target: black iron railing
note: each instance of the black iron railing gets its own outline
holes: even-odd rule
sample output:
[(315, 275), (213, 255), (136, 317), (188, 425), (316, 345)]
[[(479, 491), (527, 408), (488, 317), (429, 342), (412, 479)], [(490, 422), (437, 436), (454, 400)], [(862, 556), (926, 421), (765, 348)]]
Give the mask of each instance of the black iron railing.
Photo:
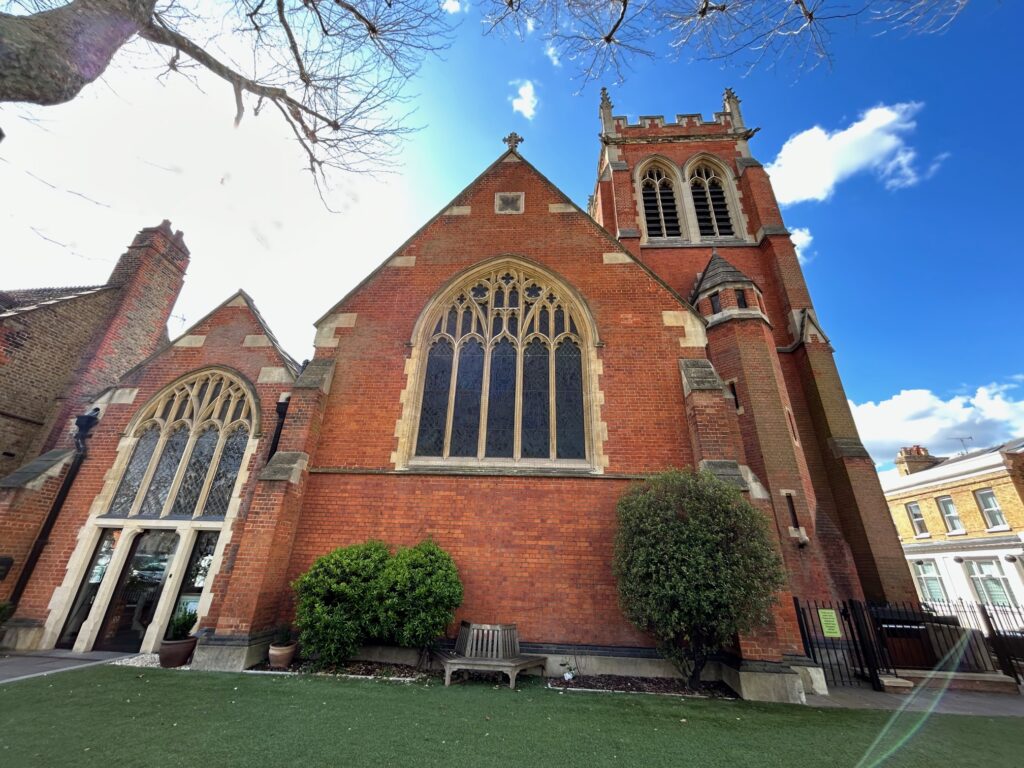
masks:
[(930, 670), (985, 673), (1002, 672), (1020, 683), (1024, 676), (1024, 610), (1015, 606), (995, 606), (964, 602), (940, 602), (868, 604), (857, 600), (816, 601), (793, 598), (806, 654), (823, 668), (827, 681), (834, 685), (868, 684), (881, 691), (880, 675), (898, 675), (900, 670)]

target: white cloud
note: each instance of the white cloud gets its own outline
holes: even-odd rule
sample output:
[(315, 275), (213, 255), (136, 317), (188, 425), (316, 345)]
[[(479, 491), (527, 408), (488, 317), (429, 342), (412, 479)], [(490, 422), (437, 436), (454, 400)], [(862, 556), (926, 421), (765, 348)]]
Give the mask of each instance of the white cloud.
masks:
[(767, 168), (780, 204), (785, 205), (811, 200), (822, 201), (829, 197), (838, 183), (858, 173), (867, 171), (875, 173), (889, 190), (910, 187), (935, 174), (949, 153), (944, 153), (936, 157), (924, 172), (918, 170), (916, 150), (907, 143), (906, 136), (916, 128), (915, 116), (924, 105), (918, 101), (873, 107), (846, 128), (830, 132), (817, 125), (792, 136), (786, 141), (775, 159)]
[[(970, 436), (969, 449), (985, 448), (1024, 435), (1024, 398), (1018, 397), (1019, 383), (1001, 384), (993, 383), (976, 388), (973, 394), (957, 395), (944, 399), (927, 389), (904, 390), (885, 400), (860, 404), (849, 402), (862, 440), (876, 462), (883, 465), (892, 461), (900, 447), (916, 444), (924, 445), (934, 455), (951, 455), (961, 451), (961, 442), (954, 438)], [(1010, 377), (1015, 383), (1018, 377)]]
[(561, 65), (557, 50), (554, 45), (549, 43), (545, 50), (545, 54), (549, 59), (553, 66), (560, 67)]
[(790, 230), (791, 238), (793, 242), (799, 262), (802, 264), (806, 264), (810, 262), (814, 255), (810, 250), (813, 240), (813, 236), (808, 228), (795, 227)]
[(518, 85), (517, 96), (508, 98), (512, 104), (513, 111), (521, 114), (528, 120), (532, 120), (535, 116), (538, 103), (538, 98), (536, 97), (534, 84), (530, 80), (522, 81), (511, 81), (509, 84), (514, 86)]
[[(0, 178), (5, 203), (0, 210), (0, 260), (3, 288), (101, 284), (139, 228), (157, 225), (164, 217), (183, 232), (192, 257), (184, 287), (168, 327), (175, 337), (240, 287), (249, 292), (286, 348), (300, 359), (312, 356), (313, 323), (432, 214), (438, 199), (413, 189), (414, 172), (372, 178), (358, 174), (333, 174), (334, 193), (327, 199), (340, 214), (329, 213), (318, 196), (284, 123), (265, 110), (257, 117), (248, 110), (238, 129), (233, 126), (234, 105), (229, 90), (217, 78), (199, 72), (201, 91), (183, 77), (168, 77), (161, 88), (150, 70), (115, 63), (99, 82), (68, 104), (50, 107), (5, 104), (0, 114), (5, 132)], [(151, 121), (140, 131), (139, 114), (189, 115), (184, 121)]]
[(445, 0), (440, 7), (449, 14), (457, 14), (463, 9), (460, 0)]
[(531, 34), (535, 31), (536, 23), (533, 18), (527, 18), (526, 23), (526, 28), (527, 34)]

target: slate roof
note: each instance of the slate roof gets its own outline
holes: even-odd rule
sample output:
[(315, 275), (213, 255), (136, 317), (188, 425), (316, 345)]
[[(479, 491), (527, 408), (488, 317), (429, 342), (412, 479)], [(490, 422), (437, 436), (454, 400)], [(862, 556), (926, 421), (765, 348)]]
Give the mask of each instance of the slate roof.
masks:
[(966, 460), (978, 457), (987, 454), (999, 452), (1015, 453), (1024, 452), (1024, 438), (1018, 437), (1004, 443), (994, 446), (947, 458), (935, 465), (935, 467), (946, 466)]
[(726, 284), (745, 283), (753, 285), (753, 281), (743, 273), (718, 254), (717, 250), (713, 250), (711, 258), (704, 270), (699, 276), (690, 299), (692, 304), (699, 294)]
[(55, 466), (75, 452), (69, 449), (56, 449), (43, 454), (14, 472), (0, 479), (0, 488), (17, 488), (26, 485)]
[(38, 307), (63, 301), (94, 293), (106, 289), (108, 285), (97, 285), (95, 286), (49, 287), (0, 291), (0, 315), (9, 315), (31, 310)]

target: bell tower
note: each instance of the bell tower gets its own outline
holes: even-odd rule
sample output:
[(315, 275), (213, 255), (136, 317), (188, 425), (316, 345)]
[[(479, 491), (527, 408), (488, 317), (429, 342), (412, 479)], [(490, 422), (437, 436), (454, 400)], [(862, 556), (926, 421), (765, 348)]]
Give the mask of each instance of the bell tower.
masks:
[(916, 595), (872, 462), (857, 433), (833, 356), (834, 350), (819, 321), (797, 255), (764, 167), (751, 153), (750, 142), (759, 129), (747, 127), (736, 93), (727, 87), (722, 95), (722, 108), (708, 120), (698, 114), (629, 117), (616, 114), (608, 91), (601, 90), (598, 175), (589, 213), (638, 260), (699, 309), (707, 324), (707, 353), (737, 404), (743, 449), (755, 478), (770, 498), (794, 590), (821, 597), (866, 597), (873, 600), (914, 600)]

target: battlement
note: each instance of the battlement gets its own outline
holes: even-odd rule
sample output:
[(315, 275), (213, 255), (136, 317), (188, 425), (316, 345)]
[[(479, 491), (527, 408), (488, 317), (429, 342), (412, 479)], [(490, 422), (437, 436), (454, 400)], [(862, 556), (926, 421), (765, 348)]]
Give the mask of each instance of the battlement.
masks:
[(740, 101), (731, 89), (726, 89), (723, 95), (723, 110), (714, 113), (710, 120), (698, 113), (676, 114), (673, 122), (660, 115), (644, 115), (639, 117), (637, 122), (631, 123), (628, 116), (612, 114), (613, 105), (605, 88), (601, 94), (600, 116), (602, 124), (602, 137), (608, 141), (638, 139), (665, 139), (709, 136), (731, 138), (749, 138), (755, 132), (746, 128), (739, 107)]

